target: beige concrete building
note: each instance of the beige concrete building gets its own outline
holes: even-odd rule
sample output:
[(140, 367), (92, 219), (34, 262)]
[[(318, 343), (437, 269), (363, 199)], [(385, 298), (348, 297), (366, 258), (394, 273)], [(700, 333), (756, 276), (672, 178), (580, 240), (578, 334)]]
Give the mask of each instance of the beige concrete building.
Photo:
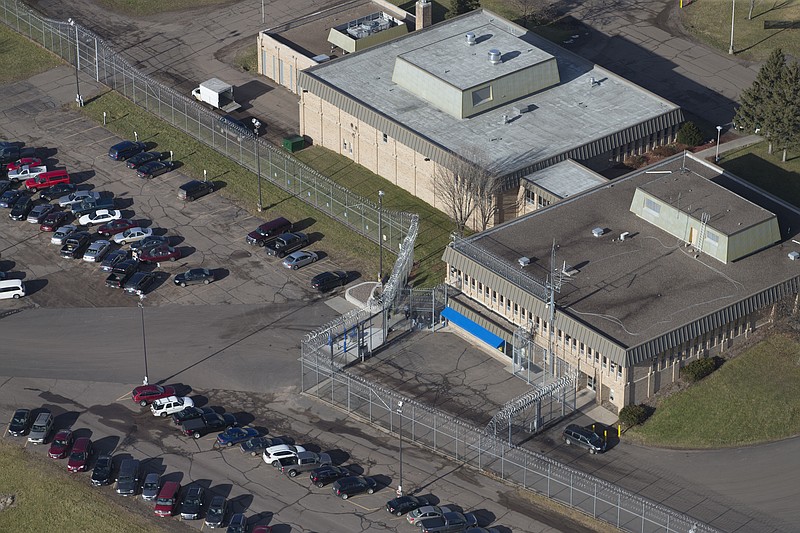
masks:
[[(723, 352), (735, 341), (772, 319), (777, 301), (797, 297), (800, 286), (800, 240), (800, 211), (689, 153), (673, 157), (471, 237), (455, 241), (443, 254), (448, 267), (447, 283), (460, 293), (449, 300), (450, 316), (457, 318), (459, 330), (480, 340), (502, 357), (512, 358), (515, 366), (530, 362), (555, 377), (575, 373), (578, 387), (597, 392), (597, 401), (616, 411), (627, 404), (639, 403), (678, 378), (680, 369), (691, 361)], [(525, 362), (518, 360), (520, 331), (534, 349)]]

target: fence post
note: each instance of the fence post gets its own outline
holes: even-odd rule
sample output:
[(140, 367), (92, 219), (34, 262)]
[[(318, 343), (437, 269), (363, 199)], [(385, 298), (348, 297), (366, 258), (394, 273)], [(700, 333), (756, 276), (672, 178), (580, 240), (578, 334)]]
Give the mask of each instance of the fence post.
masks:
[(597, 515), (596, 511), (597, 499), (597, 482), (595, 482), (594, 485), (594, 489), (593, 510), (593, 516), (595, 519)]

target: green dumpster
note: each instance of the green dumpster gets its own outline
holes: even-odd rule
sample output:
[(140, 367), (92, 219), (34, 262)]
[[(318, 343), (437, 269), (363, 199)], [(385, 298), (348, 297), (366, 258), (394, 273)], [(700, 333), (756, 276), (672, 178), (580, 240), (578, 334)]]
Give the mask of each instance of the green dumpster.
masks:
[(299, 135), (283, 138), (283, 148), (289, 152), (293, 153), (302, 149), (305, 147), (305, 138)]

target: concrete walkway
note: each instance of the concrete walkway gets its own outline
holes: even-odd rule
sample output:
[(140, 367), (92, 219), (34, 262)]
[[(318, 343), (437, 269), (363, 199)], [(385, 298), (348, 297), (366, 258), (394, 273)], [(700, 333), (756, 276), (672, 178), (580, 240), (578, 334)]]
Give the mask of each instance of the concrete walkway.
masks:
[[(759, 143), (764, 139), (756, 135), (748, 135), (750, 136), (741, 137), (725, 142), (721, 142), (719, 146), (719, 155), (729, 152), (748, 146)], [(708, 158), (715, 157), (717, 153), (717, 147), (714, 146), (695, 153), (696, 156), (702, 158)]]

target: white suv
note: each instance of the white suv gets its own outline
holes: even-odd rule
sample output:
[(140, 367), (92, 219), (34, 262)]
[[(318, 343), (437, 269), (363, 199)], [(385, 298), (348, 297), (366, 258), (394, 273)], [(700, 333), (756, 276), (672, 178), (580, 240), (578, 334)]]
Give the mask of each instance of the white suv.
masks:
[(151, 405), (151, 410), (154, 416), (158, 416), (165, 417), (181, 411), (188, 407), (194, 406), (193, 400), (188, 397), (182, 397), (170, 396), (168, 397), (155, 400)]
[(280, 466), (280, 459), (287, 458), (296, 458), (298, 453), (306, 451), (304, 447), (300, 446), (282, 444), (266, 448), (263, 454), (263, 458), (265, 462), (275, 467)]

